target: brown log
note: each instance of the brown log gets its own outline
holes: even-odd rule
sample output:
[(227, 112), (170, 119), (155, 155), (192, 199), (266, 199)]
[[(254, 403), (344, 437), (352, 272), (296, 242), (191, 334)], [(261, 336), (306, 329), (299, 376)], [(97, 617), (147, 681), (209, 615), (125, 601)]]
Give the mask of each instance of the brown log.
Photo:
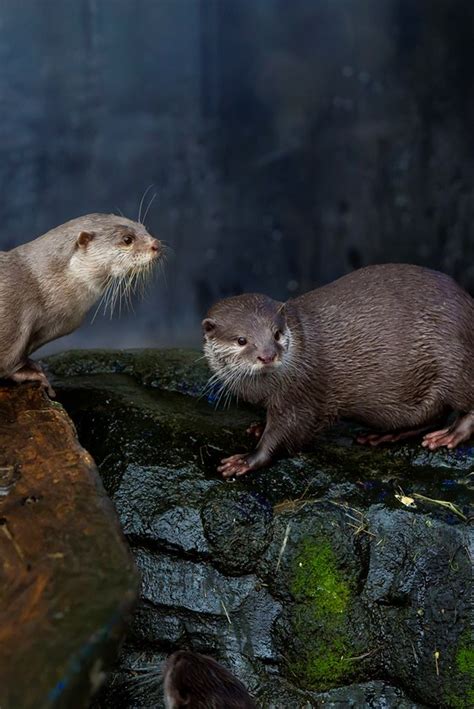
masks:
[(114, 510), (103, 488), (93, 458), (79, 445), (73, 425), (62, 407), (48, 399), (44, 392), (35, 385), (0, 386), (0, 709), (39, 709), (43, 707), (86, 707), (94, 690), (100, 685), (121, 640), (138, 592), (138, 573), (121, 533)]

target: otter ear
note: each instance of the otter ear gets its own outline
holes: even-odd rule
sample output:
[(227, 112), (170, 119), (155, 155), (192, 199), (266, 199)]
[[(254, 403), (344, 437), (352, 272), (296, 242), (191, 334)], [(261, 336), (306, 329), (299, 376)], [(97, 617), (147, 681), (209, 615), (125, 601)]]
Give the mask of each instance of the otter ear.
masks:
[(216, 321), (210, 318), (207, 318), (202, 321), (202, 327), (205, 335), (210, 335), (214, 331), (216, 327)]
[(81, 231), (76, 241), (76, 248), (86, 248), (87, 246), (94, 237), (94, 233), (91, 232)]

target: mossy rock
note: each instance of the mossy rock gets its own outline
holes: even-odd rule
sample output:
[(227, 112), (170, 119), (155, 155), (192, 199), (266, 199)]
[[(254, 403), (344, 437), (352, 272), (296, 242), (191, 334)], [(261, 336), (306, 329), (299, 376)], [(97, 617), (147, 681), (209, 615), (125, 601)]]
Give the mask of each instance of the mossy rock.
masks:
[[(223, 456), (250, 449), (254, 444), (245, 434), (246, 427), (262, 413), (244, 405), (215, 408), (215, 395), (198, 396), (209, 374), (198, 352), (172, 351), (67, 353), (48, 360), (59, 397), (76, 423), (82, 442), (94, 456), (148, 584), (128, 641), (127, 652), (164, 654), (182, 645), (217, 654), (263, 701), (262, 707), (280, 709), (273, 687), (278, 678), (287, 706), (337, 706), (464, 707), (470, 703), (470, 667), (468, 591), (473, 569), (466, 556), (472, 531), (467, 523), (472, 507), (472, 453), (467, 445), (454, 452), (425, 453), (417, 441), (376, 450), (355, 445), (356, 426), (344, 423), (322, 434), (307, 451), (235, 482), (224, 482), (215, 469)], [(437, 675), (434, 652), (439, 651)], [(390, 676), (390, 684), (379, 681)]]

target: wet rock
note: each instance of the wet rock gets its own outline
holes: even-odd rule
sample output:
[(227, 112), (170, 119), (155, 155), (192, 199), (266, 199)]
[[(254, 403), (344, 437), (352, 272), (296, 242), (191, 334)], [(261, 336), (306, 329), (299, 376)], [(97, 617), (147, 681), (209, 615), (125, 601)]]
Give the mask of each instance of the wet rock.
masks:
[[(469, 538), (474, 539), (473, 530), (451, 525), (403, 510), (389, 511), (377, 505), (369, 510), (368, 517), (371, 532), (375, 535), (371, 544), (369, 569), (363, 594), (376, 619), (380, 641), (382, 663), (386, 671), (402, 685), (411, 687), (414, 694), (430, 704), (441, 702), (446, 706), (464, 705), (473, 687), (473, 674), (459, 661), (472, 639), (473, 566), (468, 547)], [(410, 648), (412, 652), (409, 664), (405, 657)]]
[(197, 396), (207, 375), (202, 364), (194, 365), (199, 353), (146, 351), (67, 354), (49, 359), (59, 396), (76, 423), (82, 441), (98, 461), (105, 485), (115, 504), (143, 575), (142, 597), (121, 660), (107, 690), (102, 693), (100, 706), (111, 706), (120, 686), (130, 707), (161, 706), (151, 685), (138, 682), (139, 674), (126, 665), (133, 658), (160, 658), (181, 646), (212, 654), (233, 670), (258, 698), (260, 707), (346, 706), (391, 707), (471, 707), (469, 682), (472, 677), (472, 639), (469, 631), (472, 566), (465, 549), (474, 545), (471, 528), (473, 451), (469, 445), (452, 452), (426, 453), (417, 442), (374, 450), (353, 444), (358, 427), (343, 423), (318, 438), (312, 449), (230, 484), (216, 475), (216, 463), (226, 454), (248, 450), (252, 445), (244, 430), (260, 413), (246, 406), (214, 409), (215, 392), (206, 399)]
[(142, 572), (142, 598), (157, 605), (172, 607), (181, 607), (186, 610), (226, 617), (238, 609), (243, 601), (255, 587), (256, 579), (252, 576), (244, 576), (236, 578), (226, 578), (210, 565), (160, 556), (138, 549), (134, 555)]
[(296, 679), (299, 686), (314, 690), (325, 689), (360, 678), (368, 678), (374, 669), (371, 626), (368, 613), (360, 598), (360, 586), (366, 567), (366, 540), (355, 535), (346, 511), (337, 504), (309, 503), (299, 511), (281, 514), (275, 522), (274, 538), (262, 564), (271, 593), (284, 600), (282, 613), (276, 627), (279, 649), (285, 659), (284, 672), (288, 680)]
[(208, 498), (201, 511), (204, 530), (212, 551), (212, 558), (217, 567), (230, 574), (246, 573), (254, 569), (270, 540), (273, 511), (267, 499), (256, 494), (242, 491), (229, 486), (219, 486)]
[[(120, 515), (125, 533), (132, 538), (152, 543), (166, 550), (180, 550), (187, 554), (208, 554), (208, 546), (201, 521), (199, 510), (199, 501), (205, 493), (216, 485), (217, 481), (199, 479), (199, 473), (192, 465), (177, 469), (158, 466), (141, 466), (129, 465), (124, 472), (120, 484), (113, 497), (117, 510)], [(180, 529), (179, 538), (175, 532)]]
[(170, 349), (157, 351), (152, 349), (130, 350), (98, 350), (78, 350), (49, 356), (46, 360), (48, 369), (57, 377), (63, 378), (81, 375), (112, 374), (123, 374), (132, 376), (141, 384), (166, 391), (180, 392), (199, 397), (209, 377), (209, 373), (200, 352)]
[(259, 697), (260, 705), (266, 709), (284, 709), (291, 707), (297, 709), (308, 709), (324, 707), (328, 709), (386, 709), (424, 709), (424, 705), (414, 702), (400, 689), (382, 681), (376, 681), (358, 684), (354, 684), (341, 688), (319, 693), (297, 690), (289, 684), (281, 680), (270, 683), (268, 688)]
[(138, 592), (138, 573), (120, 531), (115, 513), (106, 495), (91, 457), (78, 443), (75, 431), (63, 407), (49, 400), (41, 390), (31, 385), (0, 387), (0, 706), (4, 709), (86, 706), (92, 694), (102, 683), (112, 663)]

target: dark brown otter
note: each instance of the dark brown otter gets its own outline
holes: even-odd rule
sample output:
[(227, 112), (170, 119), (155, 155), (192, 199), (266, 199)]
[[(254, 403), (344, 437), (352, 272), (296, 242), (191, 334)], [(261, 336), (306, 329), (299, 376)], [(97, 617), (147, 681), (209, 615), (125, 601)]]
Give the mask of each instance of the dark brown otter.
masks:
[(255, 709), (256, 705), (241, 682), (234, 677), (229, 671), (212, 658), (195, 652), (181, 650), (172, 654), (167, 660), (163, 671), (164, 681), (164, 692), (167, 709), (180, 709), (186, 707), (190, 709)]
[(149, 234), (143, 225), (115, 215), (91, 214), (70, 221), (25, 244), (7, 252), (0, 252), (0, 377), (9, 378), (17, 382), (38, 381), (54, 394), (40, 365), (29, 359), (29, 355), (41, 346), (76, 329), (81, 323), (86, 313), (101, 296), (109, 296), (111, 309), (120, 295), (128, 296), (136, 278), (144, 273), (162, 254), (161, 244)]
[(267, 411), (266, 424), (254, 453), (225, 458), (218, 469), (226, 478), (268, 465), (281, 451), (296, 452), (326, 426), (340, 418), (350, 418), (385, 432), (361, 436), (359, 440), (373, 445), (402, 439), (420, 433), (450, 409), (460, 413), (453, 425), (425, 435), (422, 445), (432, 450), (441, 446), (453, 448), (474, 434), (474, 300), (447, 275), (414, 265), (389, 264), (366, 267), (286, 303), (279, 303), (263, 295), (249, 294), (226, 299), (213, 306), (203, 323), (205, 352), (215, 380), (244, 400), (264, 405)]

